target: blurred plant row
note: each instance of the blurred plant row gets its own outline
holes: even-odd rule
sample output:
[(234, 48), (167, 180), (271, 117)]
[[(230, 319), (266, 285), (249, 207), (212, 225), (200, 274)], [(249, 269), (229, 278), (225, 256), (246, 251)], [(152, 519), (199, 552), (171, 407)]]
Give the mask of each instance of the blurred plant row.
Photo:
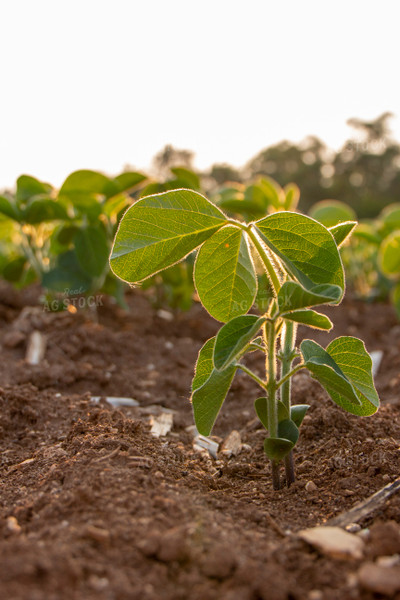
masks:
[[(65, 308), (65, 300), (71, 297), (104, 293), (112, 296), (124, 307), (125, 284), (111, 275), (108, 259), (112, 243), (121, 217), (131, 203), (144, 196), (173, 189), (186, 188), (202, 191), (199, 176), (193, 171), (184, 167), (173, 167), (164, 181), (154, 181), (141, 172), (127, 171), (113, 178), (98, 172), (83, 170), (71, 173), (59, 189), (30, 176), (23, 175), (18, 179), (14, 193), (6, 192), (0, 196), (0, 276), (19, 288), (38, 281), (44, 290), (43, 301), (54, 310)], [(369, 301), (391, 299), (400, 318), (400, 203), (393, 203), (384, 208), (377, 218), (361, 221), (351, 239), (342, 252), (349, 287), (357, 297)], [(286, 210), (297, 211), (301, 191), (295, 183), (289, 183), (283, 187), (269, 177), (260, 176), (248, 184), (236, 182), (219, 186), (211, 196), (211, 200), (231, 216), (247, 221), (260, 218), (275, 211)], [(183, 309), (189, 308), (196, 296), (192, 277), (194, 258), (192, 253), (182, 262), (145, 281), (143, 286), (155, 305)], [(343, 202), (324, 200), (312, 205), (309, 215), (330, 228), (340, 222), (358, 219), (354, 209)]]

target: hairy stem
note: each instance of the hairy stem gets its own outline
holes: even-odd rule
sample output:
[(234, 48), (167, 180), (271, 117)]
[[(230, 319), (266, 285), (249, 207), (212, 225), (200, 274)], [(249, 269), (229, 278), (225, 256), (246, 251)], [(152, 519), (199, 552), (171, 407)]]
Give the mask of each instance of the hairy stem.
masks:
[(275, 270), (261, 241), (255, 232), (250, 225), (245, 229), (255, 247), (266, 269), (269, 278), (274, 289), (275, 294), (277, 294), (281, 286), (279, 279)]
[(244, 365), (240, 363), (237, 363), (237, 367), (250, 376), (261, 388), (265, 390), (266, 388), (266, 382), (259, 377), (252, 371)]
[[(264, 340), (267, 350), (266, 362), (267, 380), (267, 391), (270, 409), (268, 413), (268, 428), (269, 436), (273, 438), (278, 438), (278, 408), (276, 390), (276, 380), (277, 376), (276, 361), (276, 341), (275, 320), (268, 320), (263, 327), (263, 334)], [(280, 485), (279, 464), (271, 460), (273, 490), (280, 490)]]
[[(280, 398), (287, 410), (290, 417), (291, 401), (291, 377), (297, 369), (292, 369), (292, 364), (294, 353), (296, 331), (296, 327), (294, 323), (287, 320), (281, 337), (281, 367)], [(286, 483), (289, 487), (295, 480), (293, 452), (291, 451), (285, 458)]]

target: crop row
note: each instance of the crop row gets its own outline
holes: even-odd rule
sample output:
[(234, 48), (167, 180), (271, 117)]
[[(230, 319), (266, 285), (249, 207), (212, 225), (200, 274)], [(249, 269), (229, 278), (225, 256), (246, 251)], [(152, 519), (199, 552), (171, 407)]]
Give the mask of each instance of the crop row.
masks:
[[(115, 177), (108, 177), (102, 173), (86, 170), (77, 171), (68, 176), (59, 189), (28, 175), (23, 175), (17, 180), (15, 193), (6, 192), (0, 195), (0, 276), (20, 287), (39, 281), (44, 291), (44, 302), (53, 309), (65, 307), (65, 298), (84, 295), (89, 296), (101, 292), (114, 296), (120, 304), (124, 305), (125, 284), (111, 273), (109, 267), (109, 255), (121, 217), (129, 206), (142, 197), (181, 188), (202, 192), (200, 179), (196, 173), (184, 167), (174, 167), (167, 182), (152, 181), (147, 175), (137, 172), (124, 172)], [(360, 297), (369, 300), (391, 298), (400, 319), (400, 202), (386, 207), (376, 219), (360, 222), (351, 239), (341, 250), (349, 287)], [(261, 177), (248, 184), (228, 183), (209, 194), (211, 201), (229, 216), (244, 222), (253, 221), (282, 210), (296, 211), (301, 191), (293, 182), (283, 188), (271, 178)], [(181, 262), (146, 280), (144, 286), (156, 303), (184, 309), (190, 306), (195, 296), (193, 280), (194, 253)], [(309, 215), (329, 228), (343, 221), (357, 220), (357, 216), (351, 207), (341, 202), (326, 200), (313, 205)], [(257, 298), (256, 302), (262, 303), (263, 298)]]

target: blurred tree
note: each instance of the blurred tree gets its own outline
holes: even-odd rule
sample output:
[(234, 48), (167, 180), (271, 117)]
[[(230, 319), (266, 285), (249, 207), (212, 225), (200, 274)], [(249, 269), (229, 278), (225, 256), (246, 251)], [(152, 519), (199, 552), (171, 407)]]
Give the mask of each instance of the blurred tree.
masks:
[(317, 201), (328, 198), (338, 199), (350, 205), (356, 212), (359, 218), (375, 217), (382, 208), (400, 198), (400, 145), (392, 139), (387, 121), (393, 115), (387, 111), (373, 121), (364, 121), (354, 118), (347, 123), (354, 128), (358, 135), (352, 136), (336, 154), (328, 150), (324, 143), (315, 137), (309, 137), (298, 145), (285, 141), (265, 149), (253, 158), (244, 169), (244, 180), (252, 179), (258, 175), (270, 175), (283, 186), (294, 180), (301, 190), (299, 209), (304, 212), (308, 212), (311, 206)]
[(169, 144), (167, 144), (163, 149), (154, 156), (152, 163), (153, 170), (156, 177), (163, 179), (170, 175), (170, 169), (174, 167), (184, 167), (191, 170), (193, 169), (194, 152), (184, 149), (178, 149)]
[(330, 191), (332, 196), (345, 202), (352, 206), (360, 217), (375, 217), (384, 206), (398, 200), (400, 196), (400, 145), (392, 139), (390, 130), (387, 123), (392, 114), (387, 111), (375, 120), (370, 122), (352, 118), (348, 122), (360, 135), (348, 140), (336, 156), (333, 165), (335, 173)]
[(211, 166), (210, 172), (206, 175), (210, 178), (219, 186), (227, 182), (235, 182), (242, 183), (242, 175), (240, 170), (226, 163), (217, 163)]

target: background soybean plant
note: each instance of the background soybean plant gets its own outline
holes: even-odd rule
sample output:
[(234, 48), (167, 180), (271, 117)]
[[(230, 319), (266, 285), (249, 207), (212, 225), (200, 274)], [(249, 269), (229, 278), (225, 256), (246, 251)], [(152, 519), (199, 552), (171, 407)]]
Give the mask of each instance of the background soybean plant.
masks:
[[(323, 304), (339, 304), (344, 294), (344, 272), (338, 248), (355, 226), (355, 222), (345, 222), (329, 229), (312, 218), (289, 211), (276, 212), (248, 224), (231, 219), (198, 192), (182, 189), (142, 198), (127, 210), (120, 223), (111, 254), (111, 268), (117, 276), (128, 282), (137, 283), (176, 263), (198, 248), (194, 271), (194, 279), (199, 298), (208, 312), (223, 324), (216, 336), (208, 340), (199, 352), (192, 387), (192, 403), (197, 431), (206, 436), (210, 434), (236, 372), (240, 368), (259, 384), (263, 394), (255, 400), (256, 413), (268, 433), (264, 443), (264, 449), (272, 464), (272, 479), (275, 490), (281, 487), (279, 463), (285, 462), (287, 485), (294, 481), (293, 449), (298, 439), (300, 426), (308, 405), (291, 405), (291, 376), (304, 367), (322, 384), (334, 402), (352, 414), (366, 416), (375, 413), (380, 405), (371, 374), (372, 361), (360, 339), (346, 336), (335, 339), (325, 349), (312, 340), (305, 340), (296, 348), (296, 327), (298, 323), (329, 331), (333, 325), (329, 319), (311, 308)], [(253, 305), (257, 292), (258, 280), (253, 258), (256, 254), (266, 276), (268, 288), (272, 289), (265, 311), (262, 315), (247, 314)], [(264, 379), (259, 377), (242, 363), (243, 356), (256, 350), (266, 356), (266, 371)]]
[[(0, 266), (3, 278), (22, 286), (37, 280), (51, 295), (74, 293), (87, 294), (102, 290), (113, 295), (122, 302), (123, 285), (109, 274), (108, 258), (119, 219), (148, 178), (142, 174), (135, 172), (125, 172), (112, 179), (96, 171), (80, 170), (69, 175), (59, 190), (31, 176), (23, 175), (17, 179), (16, 193), (0, 195), (0, 225), (5, 235), (0, 246)], [(57, 305), (51, 302), (50, 306)]]

